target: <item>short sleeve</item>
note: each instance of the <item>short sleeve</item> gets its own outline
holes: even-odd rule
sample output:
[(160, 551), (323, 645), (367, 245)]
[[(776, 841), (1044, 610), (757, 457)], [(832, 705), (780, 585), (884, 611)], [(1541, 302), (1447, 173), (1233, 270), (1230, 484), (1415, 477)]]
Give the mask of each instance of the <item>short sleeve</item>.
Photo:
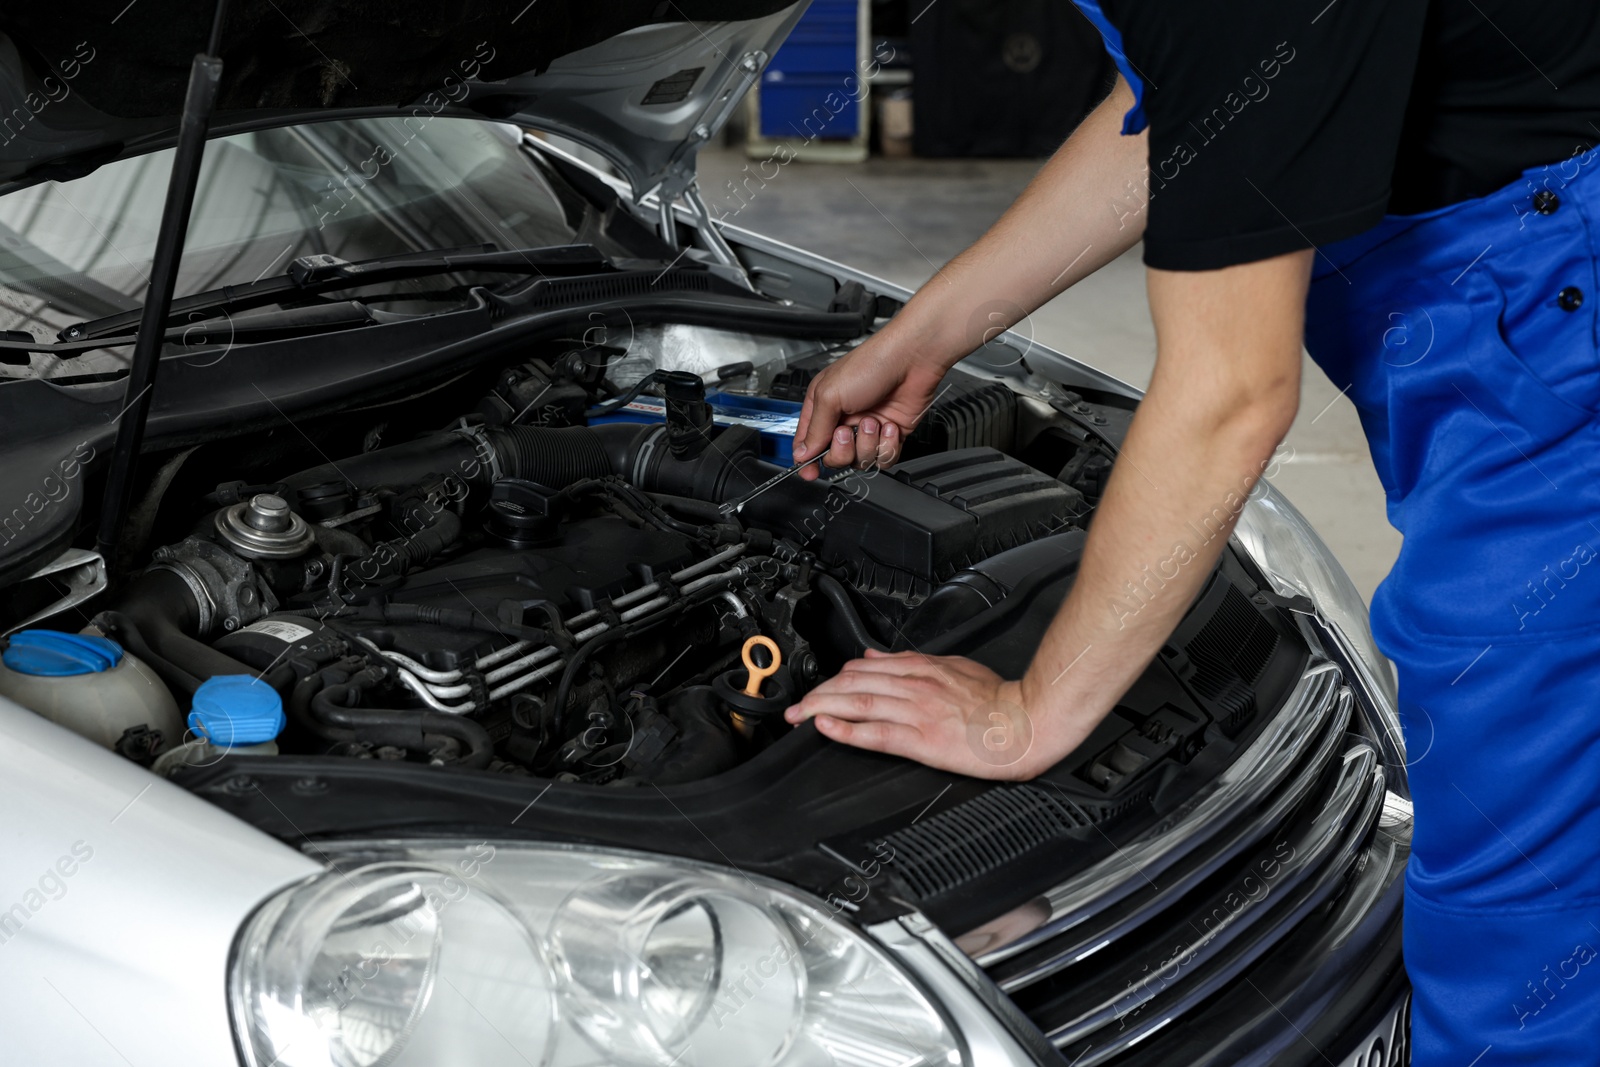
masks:
[(1427, 0), (1103, 0), (1104, 13), (1120, 32), (1126, 61), (1142, 81), (1141, 101), (1149, 126), (1149, 203), (1144, 256), (1148, 266), (1169, 270), (1208, 270), (1264, 259), (1350, 237), (1380, 221), (1386, 209), (1405, 113), (1423, 34)]

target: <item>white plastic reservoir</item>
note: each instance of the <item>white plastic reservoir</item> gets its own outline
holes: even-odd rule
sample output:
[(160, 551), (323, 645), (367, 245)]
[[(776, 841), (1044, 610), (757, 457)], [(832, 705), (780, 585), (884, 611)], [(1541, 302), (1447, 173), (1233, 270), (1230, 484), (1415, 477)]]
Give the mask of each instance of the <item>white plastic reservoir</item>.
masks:
[(0, 694), (111, 750), (127, 729), (142, 726), (161, 731), (165, 747), (177, 746), (184, 734), (184, 721), (169, 690), (149, 667), (109, 638), (33, 628), (13, 634), (0, 658)]

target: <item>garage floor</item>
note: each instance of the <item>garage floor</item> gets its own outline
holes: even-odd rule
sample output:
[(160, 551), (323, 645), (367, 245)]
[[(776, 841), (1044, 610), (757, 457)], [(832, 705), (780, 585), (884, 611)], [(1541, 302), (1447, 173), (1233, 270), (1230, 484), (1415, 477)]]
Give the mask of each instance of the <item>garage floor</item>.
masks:
[[(787, 163), (767, 182), (741, 151), (705, 150), (700, 157), (701, 188), (714, 214), (727, 213), (727, 220), (912, 288), (978, 237), (1029, 182), (1039, 163), (1013, 160), (949, 161), (875, 159), (860, 165)], [(1385, 519), (1383, 496), (1353, 407), (1307, 357), (1300, 412), (1281, 453), (1286, 457), (1273, 481), (1317, 527), (1367, 599), (1392, 564), (1401, 540)], [(1142, 387), (1147, 384), (1156, 353), (1137, 248), (1036, 312), (1021, 328), (1036, 340)]]

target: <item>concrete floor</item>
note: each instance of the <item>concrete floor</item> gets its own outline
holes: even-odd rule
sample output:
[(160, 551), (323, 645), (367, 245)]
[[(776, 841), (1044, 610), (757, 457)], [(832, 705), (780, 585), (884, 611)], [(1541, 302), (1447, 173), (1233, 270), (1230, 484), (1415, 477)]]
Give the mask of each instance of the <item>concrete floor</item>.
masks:
[[(914, 289), (974, 240), (1004, 211), (1038, 169), (1037, 160), (874, 160), (861, 164), (789, 163), (764, 184), (742, 152), (720, 149), (701, 152), (700, 185), (714, 214), (728, 213), (728, 220)], [(1368, 600), (1398, 554), (1400, 536), (1386, 523), (1383, 496), (1353, 407), (1307, 357), (1299, 413), (1282, 451), (1286, 457), (1273, 481), (1314, 524)], [(1154, 365), (1155, 343), (1145, 295), (1144, 273), (1137, 248), (1041, 308), (1021, 328), (1037, 341), (1144, 388)], [(730, 183), (742, 185), (742, 195), (734, 195)]]

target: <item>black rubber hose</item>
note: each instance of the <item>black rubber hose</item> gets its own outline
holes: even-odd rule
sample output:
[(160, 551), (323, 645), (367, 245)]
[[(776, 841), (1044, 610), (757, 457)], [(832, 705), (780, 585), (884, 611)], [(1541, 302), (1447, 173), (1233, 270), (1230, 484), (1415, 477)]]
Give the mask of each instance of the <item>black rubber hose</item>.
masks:
[(318, 672), (301, 679), (291, 690), (286, 706), (289, 720), (307, 732), (325, 741), (338, 742), (347, 742), (355, 740), (355, 731), (331, 726), (319, 720), (312, 714), (311, 707), (312, 698), (328, 683), (323, 674)]
[(484, 465), (475, 442), (459, 434), (435, 434), (306, 469), (287, 478), (284, 484), (291, 491), (332, 482), (343, 483), (366, 489), (382, 485), (408, 485), (416, 483), (431, 473), (442, 474), (463, 469), (463, 465), (475, 475)]
[[(604, 479), (586, 480), (574, 484), (565, 491), (568, 496), (573, 497), (591, 494), (609, 496), (613, 502), (629, 510), (640, 523), (698, 538), (705, 532), (704, 527), (675, 518), (666, 512), (650, 495), (640, 491), (621, 479), (613, 477)], [(714, 514), (716, 507), (707, 504)], [(720, 521), (728, 521), (719, 516)]]
[(202, 680), (166, 660), (147, 644), (138, 625), (121, 612), (106, 610), (96, 615), (92, 621), (99, 628), (150, 666), (170, 689), (191, 695), (199, 686)]
[(604, 416), (624, 407), (638, 397), (645, 389), (661, 380), (662, 376), (667, 372), (656, 370), (647, 374), (627, 390), (619, 395), (586, 410), (585, 417), (590, 418)]
[(596, 636), (578, 647), (572, 655), (562, 673), (552, 704), (552, 731), (559, 739), (566, 724), (566, 706), (580, 667), (600, 648), (647, 631), (687, 609), (698, 606), (720, 596), (726, 585), (719, 583), (692, 595), (663, 606), (658, 613), (634, 620)]
[(613, 472), (604, 445), (594, 431), (584, 427), (551, 428), (511, 426), (487, 430), (488, 437), (500, 460), (504, 477), (525, 479), (556, 489), (563, 488), (582, 479), (605, 477)]
[(327, 726), (352, 731), (360, 740), (420, 752), (429, 751), (429, 736), (452, 738), (463, 746), (463, 755), (445, 762), (450, 766), (486, 768), (493, 757), (493, 742), (486, 729), (471, 719), (425, 710), (404, 710), (358, 707), (347, 703), (359, 698), (361, 687), (355, 684), (329, 685), (310, 699), (311, 717)]
[[(442, 510), (431, 525), (411, 535), (380, 543), (367, 555), (345, 565), (340, 583), (346, 589), (357, 588), (404, 575), (424, 565), (457, 542), (463, 534), (461, 520), (454, 512)], [(330, 576), (330, 589), (335, 587)]]
[(553, 721), (552, 732), (557, 739), (561, 738), (567, 722), (566, 707), (580, 666), (587, 662), (592, 654), (603, 647), (633, 635), (636, 631), (627, 624), (599, 635), (580, 646), (570, 658), (561, 676), (553, 703)]
[(702, 524), (713, 525), (737, 522), (737, 518), (722, 514), (715, 503), (688, 497), (663, 493), (650, 493), (646, 496), (664, 510), (675, 510)]
[(97, 617), (141, 659), (146, 659), (167, 684), (191, 696), (201, 682), (216, 675), (255, 674), (254, 669), (190, 636), (199, 626), (199, 609), (187, 585), (178, 575), (166, 570), (152, 570), (138, 577), (119, 595), (110, 609)]
[(313, 521), (310, 526), (317, 547), (331, 556), (345, 555), (359, 558), (370, 551), (370, 546), (358, 536), (346, 529), (325, 527)]
[(837, 612), (856, 648), (858, 656), (868, 649), (884, 652), (889, 651), (888, 647), (872, 636), (842, 583), (830, 575), (818, 573), (813, 580), (817, 588)]
[(512, 426), (487, 428), (479, 441), (458, 433), (436, 434), (304, 470), (284, 480), (290, 491), (330, 482), (343, 482), (365, 490), (382, 485), (412, 485), (431, 475), (454, 475), (469, 483), (489, 484), (497, 467), (482, 443), (486, 441), (502, 477), (531, 480), (552, 488), (562, 488), (584, 478), (602, 477), (613, 472), (601, 439), (586, 427), (563, 428)]

